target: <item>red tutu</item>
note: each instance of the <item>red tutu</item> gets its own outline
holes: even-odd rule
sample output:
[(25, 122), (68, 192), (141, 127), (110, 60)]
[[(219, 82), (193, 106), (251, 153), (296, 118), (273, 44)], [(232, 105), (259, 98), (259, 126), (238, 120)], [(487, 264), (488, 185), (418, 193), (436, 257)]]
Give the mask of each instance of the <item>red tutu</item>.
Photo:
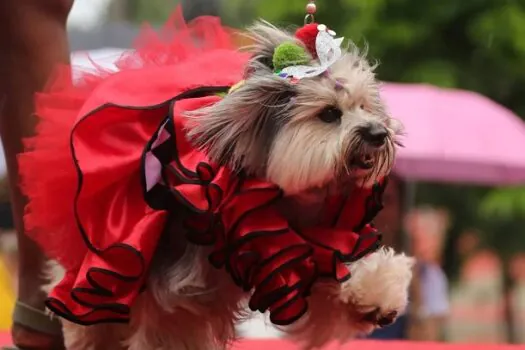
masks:
[(349, 198), (332, 198), (328, 205), (331, 210), (322, 227), (295, 233), (271, 204), (283, 194), (275, 185), (255, 179), (241, 177), (210, 161), (205, 154), (193, 148), (185, 138), (183, 113), (217, 102), (217, 93), (225, 92), (242, 78), (248, 56), (235, 50), (229, 31), (222, 27), (216, 18), (203, 17), (186, 26), (179, 10), (160, 34), (145, 30), (134, 52), (123, 55), (116, 64), (120, 72), (114, 73), (100, 69), (92, 74), (86, 74), (73, 86), (69, 67), (60, 72), (46, 93), (37, 96), (37, 113), (40, 120), (36, 136), (26, 141), (27, 149), (19, 158), (23, 192), (29, 197), (25, 218), (28, 234), (38, 242), (50, 257), (59, 261), (66, 269), (66, 276), (48, 297), (47, 306), (55, 313), (75, 323), (88, 325), (100, 322), (127, 322), (132, 303), (143, 287), (152, 256), (170, 213), (185, 210), (191, 235), (186, 238), (196, 244), (214, 246), (209, 262), (218, 268), (225, 268), (240, 287), (253, 291), (249, 306), (254, 310), (270, 311), (271, 321), (277, 324), (289, 324), (305, 314), (310, 287), (317, 278), (328, 277), (342, 281), (350, 277), (344, 263), (358, 259), (377, 248), (380, 236), (368, 223), (381, 208), (380, 201), (383, 185), (377, 185), (370, 191), (357, 188)]

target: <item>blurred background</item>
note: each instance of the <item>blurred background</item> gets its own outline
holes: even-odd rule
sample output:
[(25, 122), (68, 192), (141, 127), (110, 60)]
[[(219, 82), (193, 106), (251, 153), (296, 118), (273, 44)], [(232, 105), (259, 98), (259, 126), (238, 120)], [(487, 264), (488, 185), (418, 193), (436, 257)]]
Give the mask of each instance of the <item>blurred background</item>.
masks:
[[(418, 262), (409, 311), (395, 324), (371, 336), (383, 339), (437, 340), (451, 342), (502, 343), (525, 343), (525, 186), (525, 150), (525, 128), (520, 118), (525, 117), (525, 0), (449, 0), (433, 1), (409, 0), (317, 0), (317, 20), (330, 26), (341, 36), (351, 39), (360, 47), (369, 46), (369, 57), (381, 63), (377, 71), (379, 79), (386, 82), (385, 97), (393, 115), (407, 124), (406, 149), (400, 152), (400, 161), (384, 196), (385, 208), (375, 223), (385, 234), (385, 242), (418, 257)], [(76, 0), (69, 22), (70, 49), (78, 55), (92, 50), (93, 55), (131, 47), (142, 22), (147, 21), (159, 26), (180, 2), (173, 0)], [(240, 28), (261, 17), (277, 25), (302, 25), (307, 0), (182, 0), (185, 16), (189, 19), (203, 14), (220, 16), (227, 25)], [(0, 330), (9, 328), (16, 274), (16, 242), (13, 235), (5, 171), (0, 182), (0, 248)], [(254, 321), (242, 327), (242, 331), (256, 337), (277, 336)]]

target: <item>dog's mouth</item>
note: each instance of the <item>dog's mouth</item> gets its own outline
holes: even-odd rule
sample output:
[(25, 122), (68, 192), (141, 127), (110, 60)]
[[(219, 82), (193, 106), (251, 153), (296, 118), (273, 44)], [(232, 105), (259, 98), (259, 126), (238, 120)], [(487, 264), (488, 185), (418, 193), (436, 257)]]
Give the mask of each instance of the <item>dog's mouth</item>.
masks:
[(375, 163), (375, 156), (372, 154), (367, 154), (363, 155), (357, 156), (353, 158), (352, 159), (350, 163), (352, 167), (364, 170), (369, 170), (373, 168)]

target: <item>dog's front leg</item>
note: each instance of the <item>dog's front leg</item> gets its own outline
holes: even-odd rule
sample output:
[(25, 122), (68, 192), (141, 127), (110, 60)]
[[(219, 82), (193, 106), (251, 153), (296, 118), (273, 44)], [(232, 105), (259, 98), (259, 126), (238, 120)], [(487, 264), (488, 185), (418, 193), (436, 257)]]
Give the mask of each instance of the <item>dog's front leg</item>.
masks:
[(376, 328), (392, 323), (405, 309), (408, 301), (408, 289), (412, 276), (413, 259), (402, 254), (395, 254), (392, 249), (381, 249), (376, 252), (347, 266), (353, 275), (348, 281), (342, 284), (333, 281), (319, 282), (314, 286), (309, 301), (309, 312), (295, 324), (282, 329), (293, 340), (301, 344), (304, 349), (317, 349), (332, 341), (343, 342), (371, 332)]
[(377, 251), (349, 265), (352, 277), (341, 286), (340, 299), (354, 311), (360, 318), (360, 325), (374, 325), (374, 328), (366, 329), (366, 333), (370, 333), (375, 327), (381, 327), (393, 323), (398, 316), (405, 311), (408, 301), (409, 286), (412, 279), (412, 269), (416, 260), (403, 254), (396, 254), (392, 248), (382, 248)]

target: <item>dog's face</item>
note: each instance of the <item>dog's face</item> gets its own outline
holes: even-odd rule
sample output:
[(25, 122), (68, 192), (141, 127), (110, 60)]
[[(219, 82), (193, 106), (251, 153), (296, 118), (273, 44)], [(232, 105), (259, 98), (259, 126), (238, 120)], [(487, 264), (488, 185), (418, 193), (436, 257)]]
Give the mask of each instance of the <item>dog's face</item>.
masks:
[(401, 129), (401, 124), (388, 116), (379, 96), (379, 86), (374, 74), (374, 68), (354, 46), (343, 50), (342, 56), (323, 74), (293, 82), (276, 75), (272, 63), (272, 57), (276, 48), (282, 43), (291, 42), (302, 45), (295, 37), (264, 22), (252, 27), (251, 33), (256, 43), (253, 48), (254, 54), (248, 66), (245, 82), (217, 104), (197, 112), (199, 121), (196, 127), (189, 131), (189, 135), (198, 146), (206, 149), (213, 160), (231, 167), (265, 179), (280, 186), (287, 195), (295, 195), (307, 191), (351, 182), (367, 186), (390, 171), (394, 161), (395, 149)]

